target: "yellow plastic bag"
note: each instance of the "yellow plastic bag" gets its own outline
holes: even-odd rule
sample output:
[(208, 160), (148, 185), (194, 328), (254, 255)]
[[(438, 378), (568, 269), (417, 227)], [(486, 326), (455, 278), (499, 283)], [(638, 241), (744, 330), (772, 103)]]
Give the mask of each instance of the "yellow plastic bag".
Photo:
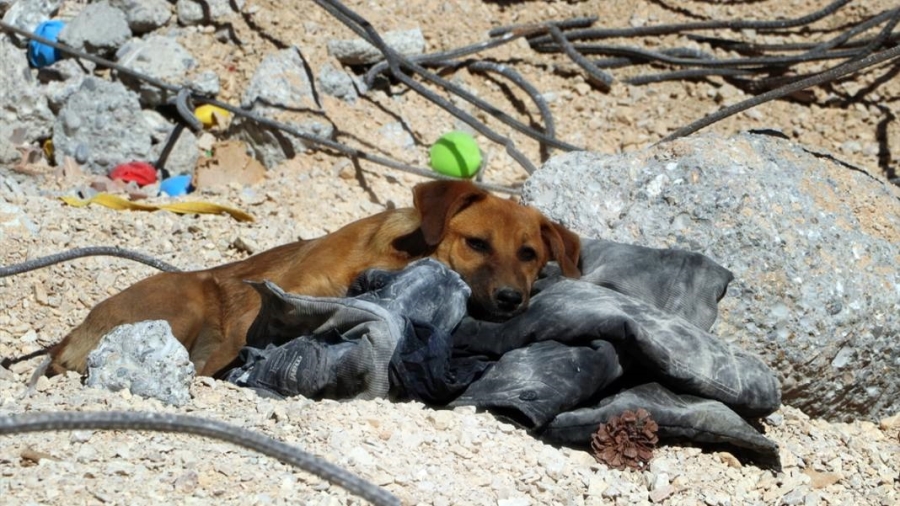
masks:
[(177, 202), (157, 205), (135, 202), (107, 193), (99, 193), (90, 199), (84, 200), (69, 196), (64, 196), (60, 198), (68, 204), (75, 207), (83, 207), (93, 203), (117, 210), (139, 210), (148, 211), (165, 210), (180, 214), (219, 214), (226, 213), (239, 221), (254, 221), (253, 217), (241, 210), (208, 202), (197, 201)]

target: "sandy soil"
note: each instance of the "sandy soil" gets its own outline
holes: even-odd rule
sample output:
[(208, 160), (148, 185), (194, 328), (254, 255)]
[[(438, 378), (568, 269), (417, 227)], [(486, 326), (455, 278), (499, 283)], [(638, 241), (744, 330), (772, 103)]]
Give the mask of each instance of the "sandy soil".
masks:
[[(767, 433), (783, 446), (783, 473), (743, 465), (728, 453), (672, 445), (659, 450), (655, 466), (645, 473), (609, 471), (583, 452), (547, 447), (515, 427), (467, 410), (433, 411), (419, 405), (376, 402), (273, 402), (214, 380), (197, 379), (191, 405), (177, 409), (126, 395), (83, 389), (74, 375), (41, 382), (36, 396), (18, 397), (35, 361), (0, 370), (0, 411), (129, 409), (178, 411), (229, 421), (301, 446), (395, 492), (405, 504), (590, 504), (663, 502), (667, 504), (895, 504), (899, 501), (897, 419), (836, 424), (810, 419), (788, 406), (765, 422)], [(0, 170), (0, 264), (5, 265), (79, 246), (115, 245), (148, 253), (184, 268), (201, 268), (233, 260), (302, 237), (316, 236), (388, 207), (410, 205), (409, 188), (420, 178), (364, 163), (358, 171), (345, 159), (323, 152), (310, 152), (271, 170), (258, 185), (190, 196), (239, 207), (253, 214), (257, 221), (242, 224), (223, 216), (117, 212), (101, 208), (68, 208), (55, 197), (89, 181), (76, 175), (65, 179), (53, 168), (34, 167), (38, 176)], [(9, 504), (238, 504), (357, 504), (357, 500), (309, 475), (241, 449), (188, 436), (135, 433), (74, 432), (0, 439), (0, 492)], [(616, 83), (607, 94), (592, 88), (565, 57), (535, 53), (523, 44), (510, 45), (482, 55), (512, 65), (547, 97), (562, 140), (607, 154), (641, 148), (705, 114), (748, 97), (741, 90), (717, 78), (692, 83), (674, 82), (637, 87)], [(678, 2), (679, 13), (670, 1), (498, 2), (411, 2), (347, 2), (380, 30), (422, 27), (430, 52), (482, 41), (492, 26), (600, 14), (602, 26), (616, 27), (710, 18), (795, 17), (826, 5), (825, 1)], [(813, 92), (812, 102), (777, 101), (743, 113), (708, 128), (724, 134), (751, 128), (777, 128), (799, 143), (833, 154), (880, 178), (897, 165), (890, 152), (900, 143), (896, 115), (900, 84), (884, 66)], [(90, 258), (0, 280), (0, 357), (15, 356), (55, 343), (101, 299), (152, 273), (152, 269), (122, 259)], [(222, 99), (235, 103), (261, 58), (277, 49), (272, 41), (299, 45), (314, 70), (330, 60), (324, 45), (329, 38), (349, 38), (352, 34), (311, 2), (249, 1), (232, 25), (241, 45), (218, 41), (209, 29), (184, 29), (180, 39), (206, 68), (223, 76)], [(377, 90), (353, 104), (323, 96), (324, 111), (341, 133), (338, 140), (424, 166), (428, 147), (440, 134), (460, 126), (456, 119), (421, 98), (394, 85), (390, 94)], [(539, 123), (539, 115), (526, 96), (498, 82), (462, 70), (449, 77), (524, 121)], [(819, 29), (847, 24), (896, 4), (888, 0), (858, 1), (791, 39), (825, 38)], [(499, 147), (479, 138), (490, 164), (485, 179), (503, 183), (521, 182), (527, 175)], [(478, 117), (508, 136), (537, 164), (540, 160), (539, 146), (479, 112)], [(613, 42), (649, 47), (700, 46), (675, 36)], [(401, 120), (416, 142), (406, 147), (378, 130)], [(747, 31), (719, 35), (774, 42), (774, 36)], [(615, 70), (618, 78), (651, 71), (648, 66)]]

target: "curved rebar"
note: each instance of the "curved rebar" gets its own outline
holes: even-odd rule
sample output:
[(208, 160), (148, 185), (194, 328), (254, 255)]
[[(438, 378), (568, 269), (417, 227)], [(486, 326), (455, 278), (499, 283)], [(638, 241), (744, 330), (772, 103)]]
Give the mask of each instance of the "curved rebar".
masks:
[[(493, 62), (485, 61), (473, 61), (465, 65), (471, 70), (477, 72), (487, 72), (499, 74), (512, 82), (526, 93), (531, 99), (537, 108), (544, 124), (544, 134), (550, 138), (556, 138), (556, 133), (555, 122), (549, 106), (540, 91), (536, 88), (513, 69), (505, 65)], [(552, 146), (548, 143), (541, 143), (548, 151)]]
[(847, 62), (815, 75), (789, 84), (738, 103), (720, 110), (675, 131), (659, 141), (655, 144), (667, 142), (689, 135), (723, 119), (766, 102), (789, 95), (795, 92), (824, 83), (881, 63), (900, 57), (900, 45), (890, 49), (879, 52), (862, 59)]
[[(629, 28), (595, 29), (590, 28), (573, 30), (566, 32), (566, 38), (570, 41), (588, 39), (617, 38), (624, 38), (653, 35), (664, 35), (694, 30), (725, 29), (739, 30), (746, 29), (764, 30), (789, 28), (807, 25), (834, 13), (853, 0), (836, 0), (822, 9), (798, 18), (779, 20), (714, 20), (697, 22), (656, 25)], [(545, 44), (551, 41), (552, 37), (547, 35), (529, 39), (533, 45)]]

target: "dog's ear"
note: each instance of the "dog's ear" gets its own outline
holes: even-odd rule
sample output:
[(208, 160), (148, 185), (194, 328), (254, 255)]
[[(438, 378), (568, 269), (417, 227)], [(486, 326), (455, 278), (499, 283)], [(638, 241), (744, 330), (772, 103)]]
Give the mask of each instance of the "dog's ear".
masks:
[(580, 239), (578, 235), (570, 231), (561, 225), (546, 218), (542, 221), (541, 229), (542, 237), (551, 253), (551, 259), (556, 261), (559, 265), (564, 275), (570, 278), (577, 278), (581, 277), (580, 262)]
[(452, 217), (473, 203), (483, 199), (489, 194), (468, 181), (439, 180), (416, 185), (413, 190), (414, 204), (421, 217), (420, 229), (427, 245), (436, 246), (443, 239), (447, 224)]

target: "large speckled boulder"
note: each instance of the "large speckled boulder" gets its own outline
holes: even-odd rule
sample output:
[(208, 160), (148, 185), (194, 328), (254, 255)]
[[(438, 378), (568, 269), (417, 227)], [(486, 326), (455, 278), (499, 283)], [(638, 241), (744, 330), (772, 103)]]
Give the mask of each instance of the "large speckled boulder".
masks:
[(720, 305), (720, 319), (712, 330), (722, 337), (762, 356), (781, 376), (784, 402), (801, 408), (809, 414), (836, 419), (890, 415), (900, 410), (900, 190), (888, 183), (785, 140), (769, 136), (743, 134), (728, 139), (715, 136), (697, 136), (619, 156), (581, 152), (555, 156), (525, 184), (524, 199), (583, 235), (655, 247), (673, 247), (701, 252), (733, 271), (735, 277)]

